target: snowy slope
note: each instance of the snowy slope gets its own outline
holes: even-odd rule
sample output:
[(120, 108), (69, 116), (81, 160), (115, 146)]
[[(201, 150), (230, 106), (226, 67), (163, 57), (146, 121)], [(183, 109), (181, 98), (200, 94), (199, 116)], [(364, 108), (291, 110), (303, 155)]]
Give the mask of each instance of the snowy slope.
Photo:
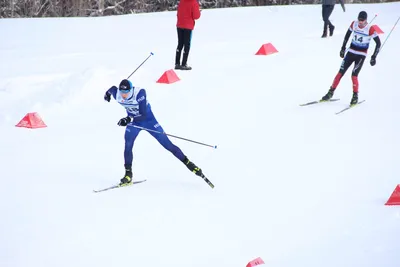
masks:
[[(399, 96), (400, 30), (395, 28), (373, 67), (366, 62), (360, 74), (360, 99), (366, 99), (365, 103), (341, 115), (333, 114), (349, 104), (351, 96), (350, 69), (334, 95), (342, 101), (300, 108), (299, 103), (320, 99), (327, 91), (340, 67), (339, 51), (347, 28), (361, 10), (365, 10), (384, 33), (380, 39), (385, 40), (399, 15), (400, 3), (348, 5), (345, 14), (337, 4), (331, 18), (336, 27), (335, 36), (321, 40), (321, 5), (258, 7), (204, 10), (194, 30), (189, 64), (194, 68), (191, 72), (176, 72), (181, 80), (172, 84), (159, 84), (155, 81), (167, 70), (173, 68), (176, 44), (175, 12), (91, 18), (4, 19), (0, 21), (0, 179), (0, 266), (14, 267), (149, 266), (193, 267), (244, 266), (253, 258), (262, 257), (266, 266), (283, 267), (301, 266), (314, 267), (400, 267), (400, 208), (383, 206), (399, 181), (400, 128), (397, 123), (400, 110), (396, 102)], [(104, 91), (127, 76), (151, 53), (155, 53), (132, 77), (133, 84), (146, 88), (155, 115), (166, 132), (219, 147), (214, 149), (175, 139), (170, 139), (200, 167), (215, 185), (213, 190), (188, 170), (146, 132), (141, 132), (134, 146), (134, 173), (138, 179), (147, 178), (147, 183), (98, 194), (91, 191), (119, 181), (123, 174), (124, 129), (115, 124), (126, 112), (114, 102), (108, 103), (103, 100)], [(13, 127), (27, 112), (38, 112), (48, 127), (34, 130)], [(262, 44), (271, 42), (280, 53), (267, 56), (254, 56)]]

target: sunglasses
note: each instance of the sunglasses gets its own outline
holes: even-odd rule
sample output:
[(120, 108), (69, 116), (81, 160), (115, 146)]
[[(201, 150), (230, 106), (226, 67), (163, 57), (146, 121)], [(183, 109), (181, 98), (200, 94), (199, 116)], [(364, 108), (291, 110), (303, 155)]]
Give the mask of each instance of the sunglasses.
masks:
[(121, 85), (119, 89), (119, 90), (122, 94), (126, 94), (130, 92), (130, 88), (124, 85)]

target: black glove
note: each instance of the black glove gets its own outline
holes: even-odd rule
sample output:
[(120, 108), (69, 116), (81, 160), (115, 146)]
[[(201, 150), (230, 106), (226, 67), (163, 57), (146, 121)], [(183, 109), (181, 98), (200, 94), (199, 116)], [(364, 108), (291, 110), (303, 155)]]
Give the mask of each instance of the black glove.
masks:
[(340, 53), (340, 57), (343, 58), (344, 58), (345, 54), (345, 49), (347, 48), (343, 47), (342, 46)]
[(128, 116), (127, 117), (120, 119), (118, 123), (119, 126), (127, 126), (127, 124), (129, 124), (132, 120), (132, 118)]
[(108, 102), (110, 102), (111, 96), (111, 92), (110, 94), (107, 90), (104, 96), (104, 100)]
[(373, 66), (376, 64), (376, 56), (372, 56), (370, 61), (370, 65)]

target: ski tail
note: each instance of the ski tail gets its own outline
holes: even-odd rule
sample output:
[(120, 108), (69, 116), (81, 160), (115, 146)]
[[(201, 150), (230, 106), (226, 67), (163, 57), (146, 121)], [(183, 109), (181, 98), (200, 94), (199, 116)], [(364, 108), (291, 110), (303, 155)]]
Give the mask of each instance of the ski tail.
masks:
[(316, 104), (328, 102), (333, 102), (341, 100), (339, 99), (332, 99), (328, 100), (321, 100), (313, 101), (306, 103), (300, 104), (300, 106), (306, 106)]
[(144, 180), (140, 180), (132, 182), (132, 183), (121, 185), (119, 184), (97, 190), (93, 190), (94, 193), (97, 193), (106, 191), (119, 188), (126, 187), (136, 184), (141, 183), (147, 181), (145, 178)]

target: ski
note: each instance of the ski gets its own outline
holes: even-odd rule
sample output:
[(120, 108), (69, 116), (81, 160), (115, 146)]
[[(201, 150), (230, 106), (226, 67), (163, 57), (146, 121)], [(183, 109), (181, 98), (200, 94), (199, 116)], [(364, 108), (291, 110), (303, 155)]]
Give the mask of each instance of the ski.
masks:
[(337, 115), (354, 107), (358, 105), (363, 103), (364, 102), (366, 101), (364, 100), (361, 101), (354, 105), (351, 105), (343, 109), (338, 112), (334, 113)]
[(213, 183), (203, 174), (202, 173), (201, 177), (213, 190), (214, 186)]
[[(141, 183), (147, 181), (146, 178), (145, 180), (133, 181), (135, 182), (125, 185), (115, 185), (108, 187), (97, 190), (93, 190), (94, 193), (97, 193), (106, 191), (119, 188), (131, 186), (135, 184)], [(212, 182), (203, 174), (202, 174), (201, 178), (212, 188), (214, 188), (214, 186)]]
[(322, 100), (314, 101), (302, 104), (299, 105), (301, 106), (306, 106), (316, 104), (328, 102), (332, 102), (340, 100), (341, 99), (332, 99), (328, 100)]
[(96, 193), (103, 192), (105, 191), (114, 189), (119, 188), (126, 187), (136, 184), (141, 183), (147, 181), (146, 179), (144, 180), (135, 181), (129, 184), (125, 185), (115, 185), (101, 189), (97, 190), (93, 190), (95, 194)]

